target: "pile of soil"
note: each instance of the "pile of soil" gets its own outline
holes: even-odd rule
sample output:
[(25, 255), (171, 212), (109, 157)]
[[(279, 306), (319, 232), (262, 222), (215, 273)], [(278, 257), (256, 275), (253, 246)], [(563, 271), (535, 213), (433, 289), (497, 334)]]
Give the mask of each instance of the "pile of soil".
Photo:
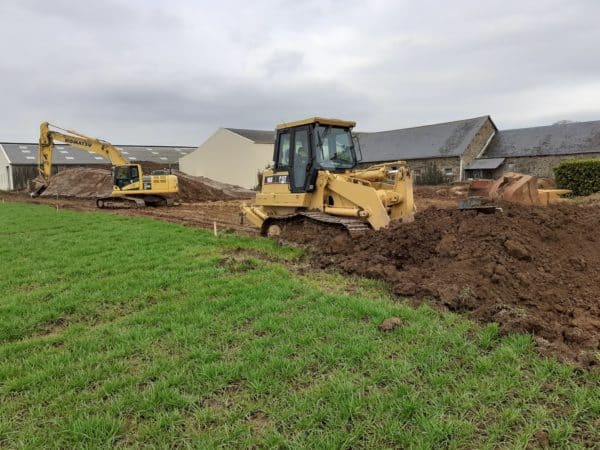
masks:
[(497, 322), (503, 332), (527, 332), (535, 334), (538, 347), (543, 351), (586, 366), (600, 365), (597, 355), (600, 348), (600, 237), (596, 231), (600, 220), (600, 207), (569, 204), (561, 204), (546, 208), (503, 205), (504, 212), (491, 215), (431, 208), (417, 214), (414, 223), (393, 225), (388, 229), (377, 232), (371, 231), (355, 239), (324, 234), (320, 228), (311, 229), (311, 224), (286, 231), (286, 239), (312, 245), (315, 262), (324, 268), (340, 268), (347, 272), (389, 281), (398, 296), (425, 299), (454, 311), (466, 312), (474, 318), (486, 322)]
[(50, 177), (48, 185), (46, 189), (41, 195), (43, 197), (51, 197), (60, 196), (82, 198), (93, 198), (110, 195), (112, 191), (112, 187), (111, 170), (96, 168), (73, 168), (61, 171)]
[(221, 182), (205, 177), (199, 177), (191, 176), (179, 171), (174, 171), (173, 174), (177, 175), (179, 184), (179, 199), (188, 202), (230, 200), (243, 199), (249, 199), (255, 196), (256, 192), (241, 187)]
[[(50, 178), (47, 189), (42, 193), (42, 197), (55, 197), (53, 196), (76, 198), (93, 198), (110, 195), (112, 191), (112, 182), (110, 170), (95, 168), (73, 168), (59, 172)], [(252, 198), (256, 192), (241, 187), (219, 182), (205, 177), (193, 177), (178, 171), (172, 171), (179, 179), (179, 191), (178, 199), (185, 202), (219, 201)]]

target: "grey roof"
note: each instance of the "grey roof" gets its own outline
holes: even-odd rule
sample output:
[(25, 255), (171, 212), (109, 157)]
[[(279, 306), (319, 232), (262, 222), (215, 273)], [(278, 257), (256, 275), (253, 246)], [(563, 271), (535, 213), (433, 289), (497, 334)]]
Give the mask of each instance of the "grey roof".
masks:
[[(195, 147), (147, 146), (115, 145), (115, 147), (121, 151), (123, 155), (131, 161), (136, 161), (153, 162), (161, 164), (178, 164), (179, 158), (195, 150)], [(67, 145), (55, 144), (53, 155), (53, 164), (68, 165), (68, 164), (81, 165), (97, 164), (102, 165), (110, 164), (110, 161), (99, 155), (81, 150)], [(24, 165), (37, 164), (38, 150), (38, 143), (0, 143), (4, 149), (11, 164)]]
[(571, 123), (529, 128), (499, 131), (484, 153), (484, 157), (512, 157), (577, 154), (584, 153), (600, 152), (600, 121)]
[(273, 144), (275, 141), (275, 132), (272, 130), (269, 131), (265, 130), (238, 129), (238, 128), (225, 128), (232, 132), (248, 139), (252, 141), (257, 144)]
[(505, 158), (484, 158), (480, 159), (475, 159), (465, 166), (465, 170), (474, 169), (496, 169), (504, 162)]
[(486, 121), (492, 121), (488, 115), (475, 118), (403, 129), (370, 133), (358, 133), (364, 162), (388, 161), (402, 159), (411, 159), (461, 156)]

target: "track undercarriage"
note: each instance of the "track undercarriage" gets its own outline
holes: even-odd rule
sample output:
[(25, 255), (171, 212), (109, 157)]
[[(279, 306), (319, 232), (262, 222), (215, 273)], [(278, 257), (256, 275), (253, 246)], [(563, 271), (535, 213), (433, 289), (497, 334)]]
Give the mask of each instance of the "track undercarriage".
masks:
[(308, 225), (311, 229), (311, 232), (318, 232), (316, 228), (321, 228), (321, 232), (329, 232), (333, 231), (337, 232), (336, 234), (342, 233), (351, 237), (355, 237), (361, 235), (370, 229), (368, 223), (356, 218), (341, 217), (329, 215), (318, 211), (303, 211), (295, 214), (283, 216), (271, 216), (264, 222), (261, 228), (261, 235), (271, 237), (280, 237), (285, 239), (286, 231), (293, 229), (296, 235), (298, 228), (306, 230), (308, 235)]
[(101, 197), (96, 199), (96, 206), (101, 209), (123, 209), (144, 208), (148, 206), (153, 206), (157, 207), (164, 206), (172, 206), (174, 203), (174, 199), (158, 196), (147, 195), (143, 196), (136, 196), (130, 195), (128, 196), (115, 196)]

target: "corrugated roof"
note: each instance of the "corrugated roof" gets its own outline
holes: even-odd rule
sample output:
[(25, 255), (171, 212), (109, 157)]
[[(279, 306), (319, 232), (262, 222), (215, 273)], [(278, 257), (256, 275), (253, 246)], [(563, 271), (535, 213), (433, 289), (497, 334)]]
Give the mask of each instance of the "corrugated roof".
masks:
[(499, 167), (505, 160), (505, 158), (483, 158), (481, 159), (476, 159), (472, 161), (467, 165), (465, 166), (465, 170), (474, 169), (495, 169)]
[[(161, 164), (178, 164), (180, 158), (195, 150), (195, 147), (150, 146), (115, 145), (122, 153), (124, 157), (128, 158), (132, 162), (138, 161), (153, 162)], [(94, 153), (87, 152), (67, 145), (55, 144), (53, 155), (53, 164), (67, 165), (72, 164), (81, 165), (98, 164), (103, 165), (110, 164), (110, 161)], [(37, 164), (38, 152), (38, 143), (0, 143), (4, 149), (11, 164), (26, 165), (33, 164)]]
[(488, 115), (475, 118), (403, 129), (370, 133), (358, 133), (364, 162), (388, 161), (402, 159), (434, 158), (439, 157), (458, 156), (462, 155), (477, 133), (487, 120), (492, 120)]
[(513, 157), (559, 155), (564, 155), (585, 153), (600, 152), (600, 121), (571, 123), (520, 129), (506, 130), (498, 132), (482, 156), (486, 157)]
[(225, 128), (232, 132), (248, 139), (252, 141), (257, 144), (273, 144), (275, 141), (275, 132), (272, 130), (269, 131), (265, 130), (238, 129), (238, 128)]

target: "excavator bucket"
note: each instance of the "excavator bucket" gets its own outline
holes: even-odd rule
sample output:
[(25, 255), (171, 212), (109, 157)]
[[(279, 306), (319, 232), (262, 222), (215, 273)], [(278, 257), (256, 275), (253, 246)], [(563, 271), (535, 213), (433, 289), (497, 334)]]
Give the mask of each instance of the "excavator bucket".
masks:
[(34, 178), (36, 179), (29, 180), (28, 185), (28, 190), (31, 197), (37, 197), (41, 195), (45, 191), (47, 187), (47, 181), (40, 177)]

